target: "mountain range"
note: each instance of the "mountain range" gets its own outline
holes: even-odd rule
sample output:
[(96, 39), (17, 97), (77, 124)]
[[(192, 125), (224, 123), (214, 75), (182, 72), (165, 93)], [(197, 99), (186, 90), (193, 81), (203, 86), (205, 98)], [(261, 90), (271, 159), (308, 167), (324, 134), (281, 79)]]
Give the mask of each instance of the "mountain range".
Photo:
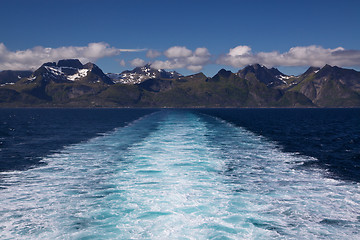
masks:
[(170, 72), (162, 69), (154, 69), (147, 65), (118, 73), (110, 73), (106, 74), (96, 65), (92, 63), (82, 64), (78, 59), (67, 59), (56, 62), (45, 63), (35, 71), (0, 71), (0, 107), (360, 107), (360, 72), (350, 69), (327, 65), (321, 68), (311, 67), (304, 73), (298, 76), (291, 76), (284, 74), (275, 68), (269, 68), (256, 64), (247, 66), (235, 73), (222, 69), (215, 75), (211, 77), (206, 76), (202, 73), (184, 76), (174, 71)]
[(137, 67), (132, 70), (128, 70), (124, 71), (123, 72), (118, 74), (116, 73), (110, 73), (106, 74), (111, 78), (114, 83), (133, 84), (138, 84), (144, 81), (145, 80), (154, 78), (165, 79), (175, 79), (183, 76), (181, 74), (175, 71), (171, 71), (169, 72), (162, 69), (154, 69), (148, 64), (142, 67)]

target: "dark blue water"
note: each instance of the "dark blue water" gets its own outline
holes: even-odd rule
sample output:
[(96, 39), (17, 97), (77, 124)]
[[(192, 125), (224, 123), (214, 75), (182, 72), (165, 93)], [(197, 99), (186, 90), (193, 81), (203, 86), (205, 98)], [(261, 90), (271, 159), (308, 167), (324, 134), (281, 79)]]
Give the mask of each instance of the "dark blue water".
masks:
[(359, 126), (360, 109), (206, 109), (184, 110), (106, 109), (1, 109), (1, 115), (0, 230), (0, 239), (357, 239), (360, 234)]
[(64, 146), (83, 141), (98, 135), (112, 130), (117, 127), (122, 127), (131, 122), (154, 111), (150, 109), (145, 109), (141, 110), (137, 109), (0, 109), (0, 171), (13, 170), (22, 170), (41, 163), (41, 159), (48, 154), (61, 150)]
[(200, 111), (220, 118), (245, 128), (272, 141), (276, 142), (278, 147), (285, 151), (297, 153), (304, 155), (313, 157), (314, 159), (303, 164), (309, 167), (321, 167), (328, 170), (329, 177), (337, 178), (360, 182), (360, 109), (205, 109)]

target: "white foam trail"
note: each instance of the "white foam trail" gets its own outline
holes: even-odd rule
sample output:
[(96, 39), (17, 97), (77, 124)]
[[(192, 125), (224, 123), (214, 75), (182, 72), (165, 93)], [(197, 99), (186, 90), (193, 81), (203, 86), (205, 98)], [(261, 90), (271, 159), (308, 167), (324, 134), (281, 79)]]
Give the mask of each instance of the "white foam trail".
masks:
[(0, 223), (0, 239), (80, 239), (85, 238), (104, 239), (293, 239), (356, 239), (360, 229), (360, 196), (359, 185), (325, 178), (321, 169), (304, 169), (301, 165), (305, 158), (282, 152), (273, 143), (242, 129), (209, 117), (202, 117), (183, 111), (164, 111), (144, 118), (127, 127), (83, 143), (70, 146), (60, 153), (52, 155), (45, 159), (48, 165), (26, 171), (3, 174), (6, 189), (1, 190)]

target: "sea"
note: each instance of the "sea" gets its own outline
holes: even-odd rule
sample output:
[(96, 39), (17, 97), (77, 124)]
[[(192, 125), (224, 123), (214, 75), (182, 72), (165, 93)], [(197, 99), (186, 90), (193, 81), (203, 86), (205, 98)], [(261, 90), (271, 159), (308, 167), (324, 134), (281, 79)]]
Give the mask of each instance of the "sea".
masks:
[(360, 239), (360, 109), (0, 109), (0, 239)]

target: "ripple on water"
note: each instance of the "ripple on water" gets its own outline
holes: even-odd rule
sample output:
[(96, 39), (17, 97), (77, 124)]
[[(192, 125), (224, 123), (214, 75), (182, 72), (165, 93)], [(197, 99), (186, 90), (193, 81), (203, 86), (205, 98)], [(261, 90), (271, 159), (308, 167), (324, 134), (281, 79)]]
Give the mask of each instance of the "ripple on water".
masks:
[[(357, 184), (326, 178), (322, 170), (315, 168), (298, 168), (299, 162), (307, 162), (308, 158), (283, 152), (274, 144), (261, 137), (222, 121), (184, 111), (162, 111), (135, 122), (128, 126), (81, 143), (66, 147), (63, 151), (55, 153), (44, 159), (49, 164), (25, 171), (3, 173), (4, 183), (1, 190), (0, 225), (2, 239), (37, 239), (41, 238), (68, 239), (98, 238), (107, 239), (165, 239), (299, 239), (348, 238), (355, 239), (360, 233), (360, 192)], [(157, 128), (150, 127), (155, 121)]]

